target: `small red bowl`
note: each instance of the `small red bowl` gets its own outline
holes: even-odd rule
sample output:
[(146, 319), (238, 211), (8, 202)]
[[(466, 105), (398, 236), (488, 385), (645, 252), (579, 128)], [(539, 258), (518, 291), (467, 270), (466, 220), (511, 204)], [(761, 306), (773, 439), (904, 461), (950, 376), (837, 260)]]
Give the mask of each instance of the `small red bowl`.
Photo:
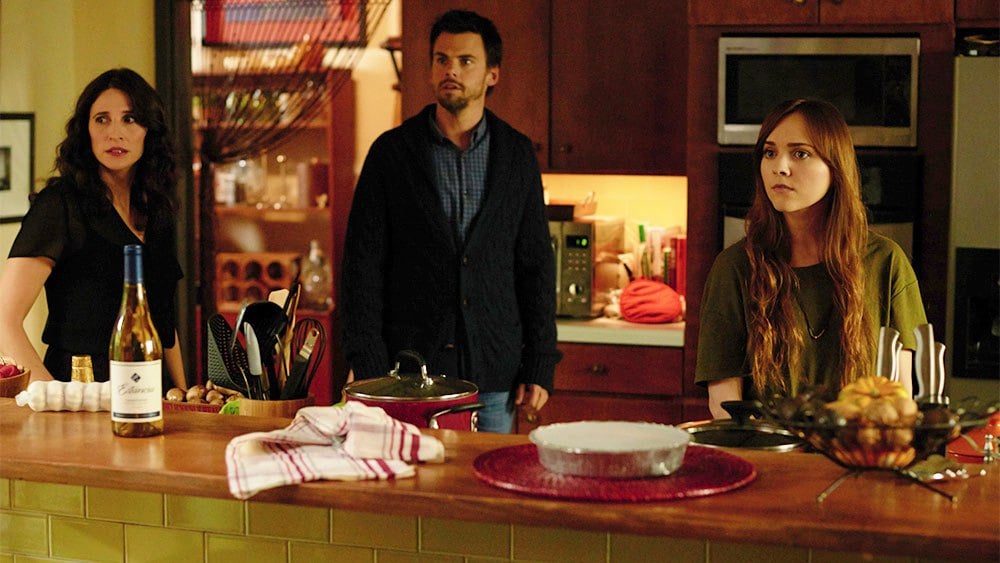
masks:
[(0, 379), (0, 397), (13, 398), (22, 391), (26, 389), (30, 381), (30, 370), (24, 370), (23, 367), (20, 374), (9, 377)]

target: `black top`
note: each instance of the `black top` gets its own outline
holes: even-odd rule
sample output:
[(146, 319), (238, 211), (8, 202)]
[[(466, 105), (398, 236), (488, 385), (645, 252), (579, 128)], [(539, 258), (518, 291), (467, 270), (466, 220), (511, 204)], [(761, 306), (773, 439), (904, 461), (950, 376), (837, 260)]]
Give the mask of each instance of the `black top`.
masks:
[(516, 383), (537, 384), (551, 391), (555, 365), (562, 356), (556, 347), (555, 304), (555, 267), (545, 211), (540, 173), (531, 141), (487, 110), (486, 115), (491, 138), (485, 196), (463, 242), (453, 234), (434, 183), (430, 151), (431, 136), (428, 113), (434, 105), (377, 138), (369, 152), (355, 190), (347, 231), (339, 307), (343, 321), (343, 342), (347, 359), (359, 379), (386, 375), (400, 350), (411, 349), (426, 357), (429, 373), (467, 379), (486, 392), (511, 391)]
[(63, 179), (40, 191), (24, 218), (19, 232), (9, 253), (10, 257), (48, 257), (56, 262), (45, 284), (48, 316), (42, 339), (49, 347), (44, 360), (45, 365), (55, 378), (66, 381), (70, 379), (72, 355), (87, 354), (92, 356), (96, 381), (108, 380), (108, 349), (113, 326), (119, 310), (124, 276), (123, 248), (129, 244), (141, 244), (143, 248), (144, 281), (154, 323), (164, 348), (175, 345), (176, 313), (175, 299), (177, 283), (183, 276), (176, 254), (176, 227), (171, 219), (148, 225), (145, 244), (135, 236), (108, 201), (87, 206), (78, 192)]

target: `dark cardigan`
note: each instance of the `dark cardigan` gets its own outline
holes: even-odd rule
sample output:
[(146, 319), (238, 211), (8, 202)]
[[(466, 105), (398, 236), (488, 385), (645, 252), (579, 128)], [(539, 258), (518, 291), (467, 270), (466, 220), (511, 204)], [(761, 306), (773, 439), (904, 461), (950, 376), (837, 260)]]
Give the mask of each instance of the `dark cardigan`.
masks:
[[(484, 392), (511, 391), (518, 383), (535, 383), (551, 391), (555, 366), (562, 354), (556, 349), (554, 263), (545, 212), (539, 167), (530, 140), (487, 110), (490, 146), (486, 194), (463, 245), (452, 234), (431, 174), (429, 122), (434, 104), (381, 136), (372, 144), (357, 184), (347, 228), (339, 306), (343, 322), (343, 347), (356, 379), (385, 376), (401, 350), (415, 350), (426, 358), (429, 372), (471, 380)], [(457, 345), (468, 342), (469, 371), (460, 372)]]

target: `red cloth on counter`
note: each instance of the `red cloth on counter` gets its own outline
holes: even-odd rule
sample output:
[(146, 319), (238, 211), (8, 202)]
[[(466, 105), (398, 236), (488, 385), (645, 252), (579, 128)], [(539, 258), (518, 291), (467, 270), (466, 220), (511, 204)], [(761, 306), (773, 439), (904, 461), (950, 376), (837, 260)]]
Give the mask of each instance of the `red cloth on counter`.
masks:
[(654, 324), (672, 322), (680, 316), (682, 311), (681, 299), (677, 292), (669, 286), (662, 283), (646, 279), (638, 279), (629, 283), (622, 292), (619, 302), (622, 318), (630, 322)]

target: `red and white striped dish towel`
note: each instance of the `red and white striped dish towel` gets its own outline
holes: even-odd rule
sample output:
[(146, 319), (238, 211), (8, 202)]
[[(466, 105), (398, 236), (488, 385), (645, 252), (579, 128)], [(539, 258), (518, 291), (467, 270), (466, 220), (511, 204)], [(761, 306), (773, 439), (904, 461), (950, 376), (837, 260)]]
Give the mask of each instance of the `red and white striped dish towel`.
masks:
[(420, 433), (416, 426), (390, 417), (381, 408), (367, 406), (354, 401), (341, 406), (328, 407), (306, 407), (299, 410), (291, 425), (286, 428), (273, 431), (252, 433), (236, 437), (227, 445), (226, 456), (229, 490), (237, 499), (246, 499), (263, 490), (281, 486), (317, 480), (349, 480), (406, 478), (415, 474), (414, 462), (443, 462), (444, 447), (440, 440)]

